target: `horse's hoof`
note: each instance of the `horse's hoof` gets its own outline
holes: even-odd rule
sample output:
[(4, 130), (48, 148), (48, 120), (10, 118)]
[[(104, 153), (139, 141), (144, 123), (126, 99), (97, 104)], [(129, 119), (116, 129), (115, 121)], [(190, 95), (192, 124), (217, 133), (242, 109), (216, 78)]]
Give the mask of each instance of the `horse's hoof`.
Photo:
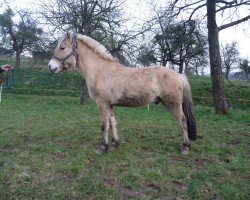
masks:
[(109, 145), (107, 144), (104, 145), (103, 143), (101, 146), (96, 148), (95, 151), (95, 153), (100, 154), (102, 154), (108, 151), (109, 147)]
[(188, 155), (191, 148), (191, 144), (186, 144), (184, 142), (181, 148), (181, 154), (184, 155)]
[(111, 142), (112, 147), (116, 148), (120, 145), (120, 141), (113, 138), (112, 139), (112, 144)]
[(184, 155), (189, 155), (189, 149), (181, 149), (181, 154)]

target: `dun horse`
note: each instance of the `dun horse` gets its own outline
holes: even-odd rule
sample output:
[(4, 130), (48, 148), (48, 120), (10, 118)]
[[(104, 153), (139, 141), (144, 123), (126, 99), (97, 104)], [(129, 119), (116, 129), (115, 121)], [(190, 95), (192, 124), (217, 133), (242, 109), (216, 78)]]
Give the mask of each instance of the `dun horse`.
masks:
[(193, 109), (192, 97), (191, 93), (190, 86), (185, 76), (177, 73), (173, 70), (165, 67), (156, 67), (158, 66), (139, 68), (133, 68), (125, 67), (119, 63), (117, 59), (111, 56), (102, 45), (93, 39), (84, 35), (67, 33), (64, 37), (59, 40), (54, 55), (48, 64), (49, 68), (52, 73), (58, 73), (64, 70), (72, 70), (77, 69), (82, 75), (86, 81), (90, 97), (94, 99), (99, 109), (100, 115), (101, 126), (103, 137), (99, 151), (104, 152), (109, 149), (109, 141), (108, 134), (110, 129), (112, 133), (112, 146), (116, 148), (120, 144), (116, 126), (116, 122), (113, 111), (114, 106), (136, 107), (146, 105), (151, 102), (162, 103), (171, 112), (178, 122), (183, 134), (184, 142), (181, 148), (182, 154), (188, 154), (191, 147), (191, 140), (196, 140), (197, 136), (195, 119)]

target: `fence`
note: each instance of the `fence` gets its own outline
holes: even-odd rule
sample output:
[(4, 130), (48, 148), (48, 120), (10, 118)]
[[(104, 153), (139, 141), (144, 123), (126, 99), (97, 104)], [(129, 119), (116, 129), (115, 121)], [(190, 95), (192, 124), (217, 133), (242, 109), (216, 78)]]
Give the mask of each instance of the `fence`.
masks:
[[(82, 86), (82, 79), (81, 75), (77, 72), (64, 73), (56, 74), (51, 74), (48, 70), (47, 65), (47, 61), (40, 61), (38, 62), (26, 60), (24, 62), (22, 59), (22, 64), (20, 68), (13, 71), (13, 77), (3, 85), (3, 93), (26, 94), (39, 95), (66, 96), (75, 96), (80, 97)], [(211, 81), (209, 77), (191, 77), (190, 81), (193, 92), (193, 97), (195, 105), (213, 106), (213, 101), (211, 89)], [(240, 82), (234, 82), (235, 86), (228, 84), (228, 86), (225, 81), (227, 94), (225, 95), (229, 98), (226, 99), (230, 107), (250, 108), (250, 88), (247, 84)], [(5, 74), (3, 79), (8, 79), (7, 74)], [(13, 82), (13, 86), (11, 85), (11, 81)], [(10, 73), (8, 77), (11, 77)]]

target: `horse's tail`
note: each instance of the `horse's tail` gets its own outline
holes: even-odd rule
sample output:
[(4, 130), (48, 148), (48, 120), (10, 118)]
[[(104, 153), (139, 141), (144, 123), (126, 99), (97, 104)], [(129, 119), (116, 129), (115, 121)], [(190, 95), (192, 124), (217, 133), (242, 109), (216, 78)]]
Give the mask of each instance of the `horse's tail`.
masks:
[(184, 87), (183, 88), (183, 99), (182, 108), (187, 121), (188, 135), (189, 139), (193, 141), (197, 139), (196, 121), (195, 118), (193, 107), (193, 103), (191, 89), (187, 79), (184, 75), (181, 75), (182, 77)]

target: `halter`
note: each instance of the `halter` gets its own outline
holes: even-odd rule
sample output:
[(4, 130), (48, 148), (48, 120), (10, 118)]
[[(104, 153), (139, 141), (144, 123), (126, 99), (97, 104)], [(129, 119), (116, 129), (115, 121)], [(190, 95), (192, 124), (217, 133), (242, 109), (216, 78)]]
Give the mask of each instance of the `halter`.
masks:
[(73, 33), (72, 41), (72, 45), (73, 44), (71, 53), (70, 53), (66, 56), (64, 58), (60, 58), (54, 55), (53, 54), (52, 58), (57, 60), (62, 64), (64, 69), (65, 69), (65, 61), (72, 56), (74, 56), (76, 60), (77, 54), (76, 56), (77, 41), (77, 34), (75, 33)]

